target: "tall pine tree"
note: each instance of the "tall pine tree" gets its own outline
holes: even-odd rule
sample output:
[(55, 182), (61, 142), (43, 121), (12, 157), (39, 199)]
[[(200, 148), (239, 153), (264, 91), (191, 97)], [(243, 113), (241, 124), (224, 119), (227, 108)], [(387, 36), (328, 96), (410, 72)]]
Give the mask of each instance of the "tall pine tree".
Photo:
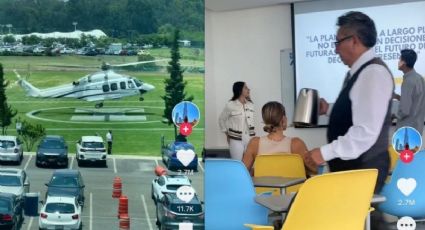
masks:
[[(175, 106), (179, 103), (183, 101), (192, 101), (194, 97), (192, 96), (186, 97), (185, 87), (187, 83), (186, 81), (183, 81), (183, 72), (180, 65), (179, 61), (181, 57), (179, 51), (179, 29), (175, 29), (173, 39), (171, 45), (171, 60), (167, 69), (170, 74), (170, 78), (165, 79), (165, 94), (162, 98), (165, 103), (164, 115), (163, 116), (167, 121), (168, 125), (173, 124), (172, 115), (172, 111)], [(177, 136), (177, 127), (174, 125), (175, 137)]]
[(2, 129), (2, 135), (6, 134), (7, 127), (11, 125), (13, 116), (16, 116), (17, 112), (16, 110), (12, 109), (12, 107), (8, 105), (7, 100), (6, 93), (6, 89), (8, 85), (8, 83), (4, 78), (3, 66), (0, 63), (0, 126)]

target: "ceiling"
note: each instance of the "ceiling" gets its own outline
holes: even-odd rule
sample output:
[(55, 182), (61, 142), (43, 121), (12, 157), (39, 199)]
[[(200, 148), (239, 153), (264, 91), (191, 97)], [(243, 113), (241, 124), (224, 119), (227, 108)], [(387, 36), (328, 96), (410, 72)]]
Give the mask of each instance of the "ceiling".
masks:
[(288, 4), (294, 2), (307, 1), (305, 0), (205, 0), (205, 7), (210, 10), (215, 11), (226, 11), (237, 10), (253, 8), (262, 7), (281, 4)]

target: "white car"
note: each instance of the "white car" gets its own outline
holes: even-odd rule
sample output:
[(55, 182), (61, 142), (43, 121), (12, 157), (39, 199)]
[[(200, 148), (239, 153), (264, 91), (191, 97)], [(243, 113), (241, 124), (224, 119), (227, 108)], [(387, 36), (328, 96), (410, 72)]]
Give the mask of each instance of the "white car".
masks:
[(152, 181), (151, 198), (153, 199), (155, 203), (159, 200), (164, 196), (163, 192), (170, 193), (175, 193), (178, 188), (182, 186), (191, 186), (191, 181), (187, 176), (183, 175), (164, 175), (157, 178)]
[(50, 229), (59, 229), (82, 230), (82, 216), (81, 218), (82, 208), (78, 203), (76, 197), (66, 197), (48, 196), (40, 211), (39, 220), (39, 230)]
[(76, 157), (78, 161), (78, 165), (80, 166), (83, 161), (88, 162), (94, 162), (98, 161), (102, 162), (106, 167), (107, 163), (107, 155), (105, 146), (102, 137), (98, 136), (84, 136), (77, 142), (76, 147)]
[(17, 163), (19, 165), (23, 158), (23, 149), (22, 142), (15, 136), (0, 136), (0, 161), (13, 161)]
[(23, 200), (24, 195), (29, 192), (30, 185), (29, 180), (24, 170), (15, 168), (0, 168), (0, 193), (10, 193), (16, 195), (19, 199)]

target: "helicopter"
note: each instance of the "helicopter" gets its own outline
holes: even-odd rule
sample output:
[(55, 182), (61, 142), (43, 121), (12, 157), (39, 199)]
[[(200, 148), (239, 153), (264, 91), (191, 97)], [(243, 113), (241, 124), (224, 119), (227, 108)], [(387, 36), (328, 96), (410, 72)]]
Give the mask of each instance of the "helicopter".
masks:
[[(95, 108), (102, 108), (105, 100), (119, 99), (127, 96), (140, 95), (139, 101), (144, 101), (143, 94), (144, 94), (155, 89), (155, 87), (149, 83), (143, 82), (133, 77), (126, 75), (117, 73), (109, 67), (113, 66), (106, 63), (103, 63), (101, 68), (102, 70), (85, 76), (76, 81), (66, 84), (58, 86), (42, 89), (37, 88), (17, 74), (18, 79), (18, 83), (26, 92), (27, 96), (43, 98), (73, 98), (80, 99), (91, 102), (98, 102), (95, 106)], [(137, 62), (117, 65), (113, 65), (114, 67), (118, 67), (152, 62), (165, 61), (163, 60), (155, 60), (151, 61)]]

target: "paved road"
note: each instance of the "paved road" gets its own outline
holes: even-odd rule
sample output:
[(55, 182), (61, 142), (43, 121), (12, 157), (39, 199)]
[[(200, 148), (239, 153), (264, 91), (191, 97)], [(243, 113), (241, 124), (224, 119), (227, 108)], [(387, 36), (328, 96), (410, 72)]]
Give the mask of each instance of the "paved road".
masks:
[[(75, 158), (70, 156), (69, 161), (69, 168), (80, 170), (86, 184), (85, 191), (86, 200), (83, 212), (83, 229), (92, 230), (100, 230), (119, 229), (119, 221), (117, 217), (118, 204), (118, 200), (112, 198), (112, 184), (115, 176), (121, 177), (123, 184), (123, 194), (128, 196), (129, 202), (130, 229), (137, 230), (150, 230), (157, 229), (155, 224), (156, 216), (155, 205), (150, 197), (151, 191), (151, 182), (156, 177), (154, 173), (154, 166), (159, 165), (165, 166), (159, 158), (144, 158), (120, 156), (113, 156), (108, 159), (107, 167), (93, 166), (78, 167)], [(46, 188), (44, 184), (48, 182), (55, 168), (37, 168), (35, 165), (35, 155), (26, 155), (20, 166), (12, 165), (0, 165), (0, 167), (17, 167), (25, 169), (30, 179), (30, 192), (40, 192), (40, 199), (43, 200), (45, 196)], [(189, 176), (192, 180), (192, 184), (203, 201), (203, 165), (199, 164), (199, 171)], [(21, 228), (23, 230), (34, 230), (38, 229), (38, 217), (32, 217), (26, 216)]]

